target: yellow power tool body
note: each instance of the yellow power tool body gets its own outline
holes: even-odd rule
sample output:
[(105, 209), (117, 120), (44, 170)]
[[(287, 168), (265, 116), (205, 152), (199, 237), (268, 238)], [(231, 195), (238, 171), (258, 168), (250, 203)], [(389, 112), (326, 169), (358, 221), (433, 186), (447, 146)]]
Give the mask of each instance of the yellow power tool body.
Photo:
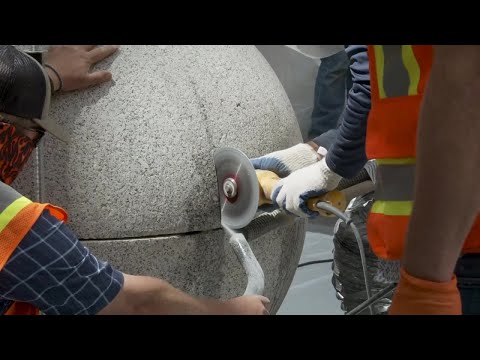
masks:
[[(365, 178), (360, 182), (348, 187), (339, 186), (344, 189), (331, 191), (321, 196), (310, 198), (307, 203), (308, 208), (312, 211), (317, 211), (321, 216), (330, 217), (335, 215), (317, 207), (318, 202), (324, 202), (333, 206), (344, 213), (349, 203), (354, 197), (365, 194), (373, 190), (374, 186), (371, 180)], [(266, 170), (256, 170), (259, 188), (259, 206), (268, 204), (272, 204), (272, 193), (277, 184), (281, 179), (276, 173)]]

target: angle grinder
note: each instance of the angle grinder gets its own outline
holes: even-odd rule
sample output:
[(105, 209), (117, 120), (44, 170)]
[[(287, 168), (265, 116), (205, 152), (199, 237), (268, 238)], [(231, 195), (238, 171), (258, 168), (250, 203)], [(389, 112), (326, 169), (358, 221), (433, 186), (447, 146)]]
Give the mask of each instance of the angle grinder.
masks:
[[(310, 210), (316, 212), (325, 217), (333, 217), (337, 215), (318, 206), (320, 204), (329, 204), (343, 213), (352, 199), (356, 197), (367, 193), (374, 190), (374, 185), (365, 169), (353, 179), (343, 179), (337, 188), (325, 194), (308, 199), (307, 205)], [(277, 184), (281, 179), (277, 174), (271, 171), (263, 170), (256, 170), (260, 195), (258, 205), (272, 204), (272, 194)]]
[[(216, 169), (221, 208), (221, 223), (232, 229), (239, 229), (245, 227), (254, 219), (259, 207), (268, 204), (272, 204), (271, 195), (280, 177), (272, 171), (262, 170), (255, 170), (248, 157), (238, 149), (226, 147), (217, 150), (214, 161)], [(321, 196), (310, 198), (307, 203), (310, 210), (318, 212), (321, 216), (331, 217), (336, 215), (317, 206), (318, 203), (326, 203), (344, 212), (350, 201), (355, 197), (373, 191), (374, 186), (365, 170), (354, 179), (342, 180), (337, 188)]]
[[(244, 153), (237, 149), (229, 147), (217, 149), (214, 155), (214, 161), (217, 178), (217, 182), (220, 206), (221, 224), (228, 235), (228, 240), (247, 275), (248, 281), (244, 295), (258, 294), (263, 296), (264, 286), (264, 274), (244, 235), (245, 229), (255, 218), (260, 206), (267, 204), (272, 204), (271, 195), (276, 183), (281, 179), (274, 173), (269, 171), (255, 170), (249, 159)], [(317, 211), (324, 216), (337, 216), (342, 218), (347, 205), (353, 197), (363, 194), (373, 190), (373, 184), (365, 171), (354, 179), (342, 181), (337, 189), (321, 196), (309, 199), (308, 206), (313, 211)], [(370, 298), (369, 287), (366, 280), (367, 292)]]

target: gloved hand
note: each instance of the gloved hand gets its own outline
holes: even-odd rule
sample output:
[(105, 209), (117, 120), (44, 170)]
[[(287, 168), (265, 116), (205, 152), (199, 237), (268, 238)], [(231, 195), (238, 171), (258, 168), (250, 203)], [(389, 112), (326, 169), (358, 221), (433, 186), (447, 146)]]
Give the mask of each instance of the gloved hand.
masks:
[(457, 285), (457, 280), (455, 276), (448, 282), (442, 283), (429, 281), (417, 278), (409, 274), (402, 267), (401, 272), (400, 281), (392, 300), (392, 304), (389, 310), (389, 315), (462, 315), (461, 299)]
[(266, 170), (272, 171), (282, 178), (288, 176), (293, 172), (300, 169), (320, 161), (320, 155), (308, 144), (301, 143), (289, 148), (271, 153), (261, 157), (250, 159), (251, 163), (255, 169)]
[(324, 159), (309, 166), (303, 168), (292, 173), (278, 182), (272, 194), (272, 200), (280, 207), (300, 217), (315, 217), (319, 215), (318, 213), (308, 209), (307, 204), (308, 199), (325, 194), (330, 191), (335, 189), (338, 185), (342, 177), (330, 170)]

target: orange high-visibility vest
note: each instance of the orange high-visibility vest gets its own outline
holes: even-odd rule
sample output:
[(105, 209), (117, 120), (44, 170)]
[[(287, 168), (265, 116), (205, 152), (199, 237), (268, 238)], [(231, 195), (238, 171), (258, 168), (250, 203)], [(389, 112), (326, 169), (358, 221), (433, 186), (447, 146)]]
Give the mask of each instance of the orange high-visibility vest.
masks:
[[(366, 151), (368, 159), (377, 159), (377, 182), (375, 192), (375, 200), (368, 218), (367, 230), (370, 244), (377, 256), (386, 259), (398, 259), (402, 257), (405, 239), (413, 204), (417, 130), (417, 125), (421, 103), (432, 65), (434, 53), (432, 45), (369, 45), (368, 50), (371, 84), (371, 110), (369, 114), (367, 130)], [(463, 252), (480, 252), (480, 217), (478, 216), (464, 244)]]
[[(16, 248), (40, 216), (44, 209), (48, 209), (52, 215), (62, 221), (67, 221), (67, 213), (62, 209), (49, 204), (42, 204), (33, 202), (26, 198), (4, 183), (0, 181), (0, 272)], [(19, 302), (14, 302), (11, 307), (7, 310), (6, 315), (34, 315), (39, 314), (39, 310), (30, 304)]]

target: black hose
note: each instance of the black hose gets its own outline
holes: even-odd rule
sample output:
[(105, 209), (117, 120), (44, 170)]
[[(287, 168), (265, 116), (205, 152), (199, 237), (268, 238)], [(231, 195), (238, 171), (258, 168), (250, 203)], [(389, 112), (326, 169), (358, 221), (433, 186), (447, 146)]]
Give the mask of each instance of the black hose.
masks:
[(302, 263), (298, 265), (298, 268), (305, 266), (311, 265), (314, 264), (328, 263), (333, 262), (333, 259), (326, 259), (322, 260), (311, 261), (303, 263)]
[(389, 284), (386, 288), (379, 292), (375, 295), (359, 305), (352, 310), (346, 313), (345, 315), (354, 315), (364, 310), (364, 309), (383, 297), (388, 295), (395, 289), (397, 285), (396, 283)]
[(339, 184), (336, 189), (336, 190), (340, 191), (358, 184), (362, 183), (362, 182), (370, 180), (370, 176), (365, 168), (363, 168), (360, 172), (353, 177), (351, 178), (342, 178)]

